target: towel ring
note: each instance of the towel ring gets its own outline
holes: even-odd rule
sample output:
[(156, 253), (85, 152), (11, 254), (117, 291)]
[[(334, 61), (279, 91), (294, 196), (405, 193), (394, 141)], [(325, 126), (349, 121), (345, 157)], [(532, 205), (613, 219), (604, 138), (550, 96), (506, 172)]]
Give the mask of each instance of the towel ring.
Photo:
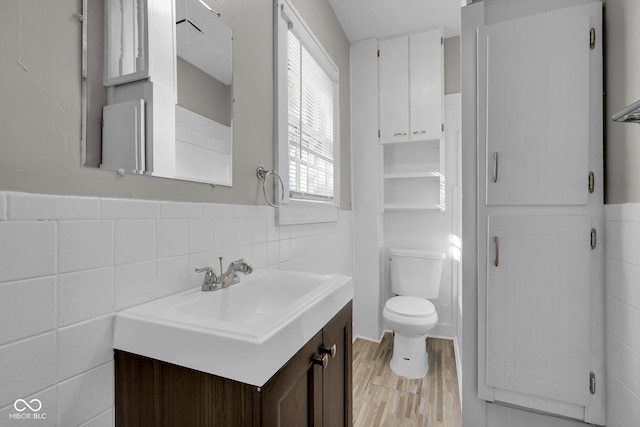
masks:
[[(284, 199), (285, 193), (285, 189), (283, 181), (279, 174), (273, 170), (267, 170), (262, 167), (258, 167), (256, 174), (259, 180), (263, 181), (262, 187), (264, 196), (268, 204), (272, 207), (277, 207), (281, 206)], [(266, 187), (267, 179), (270, 175), (274, 175), (278, 180), (280, 184), (281, 192), (281, 196), (279, 202), (275, 203), (269, 200), (267, 193)]]

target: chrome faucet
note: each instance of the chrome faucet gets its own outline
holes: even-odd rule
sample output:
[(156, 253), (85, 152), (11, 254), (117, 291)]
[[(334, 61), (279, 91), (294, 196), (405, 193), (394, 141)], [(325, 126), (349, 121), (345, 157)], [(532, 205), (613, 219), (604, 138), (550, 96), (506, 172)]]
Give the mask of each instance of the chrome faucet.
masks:
[[(236, 272), (241, 272), (245, 274), (250, 274), (253, 270), (252, 266), (244, 261), (244, 259), (239, 259), (230, 263), (226, 271), (217, 276), (212, 267), (196, 268), (194, 272), (201, 273), (205, 273), (205, 274), (202, 286), (202, 291), (213, 291), (227, 287), (240, 281), (240, 278)], [(220, 266), (222, 271), (222, 257), (220, 257)]]
[(230, 263), (226, 271), (220, 275), (219, 281), (222, 288), (226, 287), (239, 282), (240, 279), (237, 272), (241, 272), (246, 275), (252, 273), (253, 269), (251, 265), (245, 262), (244, 259), (239, 259)]

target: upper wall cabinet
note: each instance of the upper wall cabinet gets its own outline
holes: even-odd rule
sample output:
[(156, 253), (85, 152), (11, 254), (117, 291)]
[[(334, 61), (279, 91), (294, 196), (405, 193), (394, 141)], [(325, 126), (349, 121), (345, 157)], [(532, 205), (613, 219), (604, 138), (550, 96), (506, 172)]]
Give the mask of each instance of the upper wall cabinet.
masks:
[(412, 35), (379, 40), (380, 113), (380, 139), (381, 143), (440, 139), (442, 135), (443, 87), (443, 41), (441, 28)]

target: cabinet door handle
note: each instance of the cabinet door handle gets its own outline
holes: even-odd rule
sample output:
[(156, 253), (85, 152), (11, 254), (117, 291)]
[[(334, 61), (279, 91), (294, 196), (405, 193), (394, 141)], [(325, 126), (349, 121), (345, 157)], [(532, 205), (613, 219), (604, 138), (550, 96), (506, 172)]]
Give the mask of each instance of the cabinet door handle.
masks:
[(314, 356), (312, 360), (313, 365), (314, 364), (321, 365), (323, 369), (326, 369), (328, 365), (329, 361), (329, 357), (326, 353), (321, 356)]
[(399, 133), (394, 133), (394, 136), (405, 136), (408, 134), (405, 132), (397, 132)]
[(497, 182), (498, 178), (498, 171), (499, 157), (498, 152), (494, 152), (493, 159), (493, 181), (494, 183)]
[(337, 348), (336, 344), (335, 344), (330, 347), (321, 347), (320, 349), (320, 353), (323, 354), (327, 354), (332, 358), (334, 358), (336, 354), (337, 350)]
[(495, 256), (494, 263), (497, 268), (499, 265), (499, 240), (498, 236), (494, 236), (495, 254)]
[(426, 132), (425, 130), (422, 130), (418, 131), (414, 131), (413, 133), (414, 135), (421, 134), (425, 134)]

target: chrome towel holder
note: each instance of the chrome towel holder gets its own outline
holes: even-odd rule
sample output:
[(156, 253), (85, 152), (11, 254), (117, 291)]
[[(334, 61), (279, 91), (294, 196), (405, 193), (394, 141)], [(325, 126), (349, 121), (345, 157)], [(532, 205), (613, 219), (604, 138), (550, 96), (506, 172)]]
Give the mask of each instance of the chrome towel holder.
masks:
[[(262, 181), (263, 194), (268, 204), (272, 207), (277, 207), (282, 206), (285, 194), (285, 189), (283, 181), (279, 174), (274, 170), (267, 170), (260, 166), (258, 166), (256, 173), (258, 179)], [(271, 175), (276, 177), (280, 184), (281, 192), (280, 200), (276, 203), (272, 202), (268, 197), (266, 188), (267, 178)]]

